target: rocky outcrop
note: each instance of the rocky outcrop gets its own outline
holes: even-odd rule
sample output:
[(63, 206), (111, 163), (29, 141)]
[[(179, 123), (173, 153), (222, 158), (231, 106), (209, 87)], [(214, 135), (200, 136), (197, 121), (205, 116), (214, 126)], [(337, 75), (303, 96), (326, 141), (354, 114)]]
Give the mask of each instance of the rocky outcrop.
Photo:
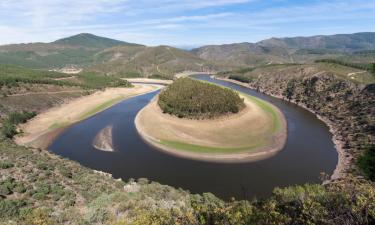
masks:
[(339, 162), (335, 171), (331, 178), (333, 180), (339, 179), (345, 177), (349, 174), (358, 175), (360, 174), (356, 166), (356, 159), (360, 156), (367, 145), (375, 142), (375, 84), (364, 85), (362, 84), (357, 84), (347, 80), (338, 79), (332, 74), (325, 72), (318, 72), (304, 68), (299, 68), (298, 71), (281, 70), (259, 74), (253, 80), (248, 86), (261, 92), (293, 102), (313, 112), (330, 127), (337, 150), (339, 154)]

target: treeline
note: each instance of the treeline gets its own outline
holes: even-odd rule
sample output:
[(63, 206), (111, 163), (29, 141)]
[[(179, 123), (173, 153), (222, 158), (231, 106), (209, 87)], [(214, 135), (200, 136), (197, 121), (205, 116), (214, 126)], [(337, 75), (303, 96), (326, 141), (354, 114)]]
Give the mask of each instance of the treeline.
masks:
[(375, 75), (375, 63), (355, 63), (347, 62), (335, 59), (318, 59), (320, 60), (315, 60), (316, 63), (324, 62), (325, 63), (330, 63), (337, 64), (354, 68), (368, 71)]
[(243, 75), (231, 75), (227, 78), (234, 80), (235, 80), (245, 83), (249, 83), (253, 80), (249, 77), (247, 77)]
[(2, 122), (1, 132), (4, 137), (9, 138), (13, 138), (14, 135), (18, 134), (18, 132), (16, 128), (17, 125), (20, 124), (27, 122), (30, 119), (36, 116), (36, 113), (34, 112), (23, 111), (21, 112), (14, 112), (10, 113), (6, 119)]
[(20, 83), (33, 84), (47, 84), (59, 86), (76, 86), (87, 89), (100, 89), (108, 87), (128, 87), (132, 85), (128, 82), (117, 77), (109, 76), (104, 75), (95, 73), (84, 73), (73, 75), (77, 78), (73, 80), (56, 80), (59, 78), (64, 78), (72, 76), (72, 75), (49, 71), (36, 70), (28, 69), (20, 67), (8, 65), (0, 65), (0, 86), (6, 86), (10, 88), (19, 86)]
[(365, 174), (367, 178), (373, 181), (375, 181), (375, 144), (371, 144), (366, 148), (364, 153), (358, 160), (358, 165), (362, 170), (364, 174)]
[(177, 80), (166, 89), (160, 93), (158, 103), (164, 113), (168, 113), (182, 118), (187, 117), (185, 118), (201, 119), (218, 117), (218, 116), (230, 113), (236, 113), (245, 107), (243, 99), (241, 99), (237, 93), (229, 89), (223, 88), (216, 85), (206, 83), (188, 78), (181, 78)]

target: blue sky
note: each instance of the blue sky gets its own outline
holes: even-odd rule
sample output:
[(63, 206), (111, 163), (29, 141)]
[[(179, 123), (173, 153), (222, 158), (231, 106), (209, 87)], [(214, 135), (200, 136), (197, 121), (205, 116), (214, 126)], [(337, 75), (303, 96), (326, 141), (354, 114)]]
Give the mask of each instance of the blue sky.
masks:
[(366, 31), (375, 31), (375, 0), (325, 0), (308, 0), (304, 1), (292, 0), (164, 0), (19, 0), (0, 0), (0, 44), (28, 42), (48, 42), (64, 37), (85, 32), (126, 41), (150, 45), (196, 46), (210, 44), (218, 44), (240, 42), (253, 42), (272, 37), (306, 36), (322, 34), (350, 33)]

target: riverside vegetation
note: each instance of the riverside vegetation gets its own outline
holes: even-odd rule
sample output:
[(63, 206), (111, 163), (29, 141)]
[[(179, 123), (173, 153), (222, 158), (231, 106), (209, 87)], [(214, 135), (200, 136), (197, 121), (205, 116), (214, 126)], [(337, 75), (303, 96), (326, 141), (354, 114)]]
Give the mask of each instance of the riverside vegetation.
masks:
[(164, 113), (168, 113), (182, 118), (186, 117), (188, 118), (199, 119), (212, 118), (231, 113), (237, 113), (245, 107), (244, 100), (240, 98), (237, 93), (229, 89), (220, 87), (216, 85), (205, 83), (187, 78), (180, 78), (160, 93), (158, 103)]
[[(344, 174), (353, 174), (358, 176), (363, 173), (369, 178), (374, 180), (375, 169), (374, 152), (374, 136), (375, 128), (374, 119), (375, 93), (374, 84), (375, 78), (362, 79), (359, 77), (355, 80), (350, 79), (341, 73), (343, 65), (336, 66), (331, 63), (322, 66), (319, 62), (319, 64), (303, 65), (276, 65), (258, 68), (255, 68), (249, 72), (246, 72), (240, 75), (253, 80), (249, 86), (260, 91), (292, 101), (313, 111), (318, 115), (325, 118), (334, 125), (336, 135), (335, 140), (341, 143), (343, 154), (342, 158), (345, 162), (342, 169)], [(352, 69), (348, 66), (346, 74)], [(227, 77), (228, 72), (221, 75)]]

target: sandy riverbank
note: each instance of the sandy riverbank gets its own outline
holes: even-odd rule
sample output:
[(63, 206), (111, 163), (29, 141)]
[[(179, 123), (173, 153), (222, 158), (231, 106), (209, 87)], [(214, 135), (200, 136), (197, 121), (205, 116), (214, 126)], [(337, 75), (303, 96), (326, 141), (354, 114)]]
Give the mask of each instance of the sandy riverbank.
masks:
[(164, 85), (168, 85), (174, 82), (173, 81), (173, 80), (154, 79), (146, 78), (123, 78), (126, 80), (131, 83), (135, 83), (135, 84), (139, 83), (156, 84)]
[[(350, 162), (351, 158), (346, 156), (348, 154), (343, 150), (344, 142), (341, 136), (337, 134), (338, 128), (335, 123), (328, 119), (318, 114), (316, 111), (312, 110), (305, 105), (291, 100), (291, 102), (309, 111), (315, 115), (318, 119), (322, 121), (328, 126), (330, 131), (332, 135), (332, 140), (335, 145), (336, 150), (338, 154), (338, 162), (334, 171), (330, 179), (332, 181), (340, 179), (346, 177), (347, 172), (350, 168)], [(219, 77), (213, 76), (214, 79), (222, 80), (240, 85), (249, 88), (256, 90), (256, 88), (246, 83), (241, 82), (225, 78), (221, 78)], [(281, 99), (285, 100), (285, 96), (276, 95), (265, 92), (263, 90), (259, 90), (259, 91), (271, 96)]]
[(87, 118), (110, 107), (115, 104), (127, 98), (154, 91), (162, 86), (155, 85), (135, 84), (133, 88), (110, 88), (103, 91), (98, 91), (93, 94), (76, 99), (62, 105), (51, 108), (46, 111), (39, 114), (33, 119), (19, 127), (23, 132), (23, 133), (15, 137), (15, 142), (20, 145), (24, 145), (39, 148), (46, 149), (49, 145), (64, 129), (72, 124)]
[[(264, 102), (260, 103), (246, 96), (242, 96), (245, 100), (246, 108), (237, 114), (211, 120), (199, 120), (183, 119), (163, 113), (157, 103), (157, 98), (139, 112), (135, 120), (135, 124), (138, 132), (143, 138), (147, 142), (160, 150), (172, 155), (201, 161), (222, 162), (226, 163), (257, 161), (274, 155), (284, 147), (286, 141), (287, 129), (286, 121), (283, 115), (276, 107)], [(269, 107), (275, 114), (266, 112), (263, 107)]]

